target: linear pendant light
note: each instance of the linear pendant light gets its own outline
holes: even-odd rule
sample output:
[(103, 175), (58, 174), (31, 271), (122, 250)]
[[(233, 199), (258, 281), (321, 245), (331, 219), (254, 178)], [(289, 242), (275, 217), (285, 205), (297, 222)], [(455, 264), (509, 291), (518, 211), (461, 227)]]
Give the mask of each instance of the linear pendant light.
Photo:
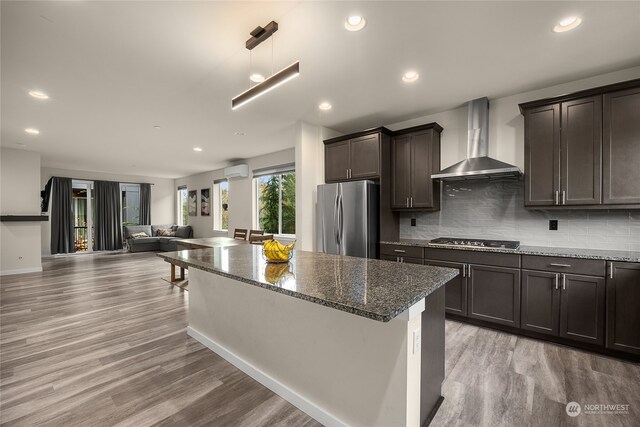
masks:
[(266, 93), (299, 75), (299, 61), (297, 61), (275, 74), (237, 96), (232, 99), (232, 110), (236, 109), (248, 102)]
[[(299, 61), (296, 62), (276, 73), (232, 99), (232, 110), (236, 109), (248, 102), (266, 93), (299, 75)], [(264, 27), (259, 26), (250, 32), (250, 38), (246, 41), (245, 46), (250, 52), (256, 47), (268, 39), (272, 37), (275, 32), (278, 31), (278, 24), (274, 21), (272, 21)], [(272, 40), (272, 71), (273, 73), (273, 37)]]

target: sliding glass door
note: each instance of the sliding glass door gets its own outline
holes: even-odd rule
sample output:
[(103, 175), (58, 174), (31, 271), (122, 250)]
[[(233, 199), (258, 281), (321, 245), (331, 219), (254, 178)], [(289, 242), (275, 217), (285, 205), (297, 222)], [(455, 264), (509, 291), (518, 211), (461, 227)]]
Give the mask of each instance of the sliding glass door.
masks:
[(76, 252), (92, 252), (94, 247), (94, 227), (94, 210), (93, 185), (93, 181), (88, 181), (72, 180), (72, 206), (74, 221), (74, 239)]

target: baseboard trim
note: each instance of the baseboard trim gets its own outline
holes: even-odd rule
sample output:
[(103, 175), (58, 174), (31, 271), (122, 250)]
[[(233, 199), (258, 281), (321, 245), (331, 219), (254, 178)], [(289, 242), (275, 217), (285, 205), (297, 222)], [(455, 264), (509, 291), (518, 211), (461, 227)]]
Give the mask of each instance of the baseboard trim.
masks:
[(269, 389), (322, 424), (328, 426), (347, 426), (347, 424), (288, 387), (288, 386), (278, 381), (219, 344), (215, 342), (189, 326), (187, 329), (187, 334), (202, 344)]
[(43, 271), (42, 267), (31, 267), (33, 268), (28, 268), (12, 270), (8, 270), (0, 271), (0, 276), (5, 276), (22, 274), (31, 273), (41, 272)]

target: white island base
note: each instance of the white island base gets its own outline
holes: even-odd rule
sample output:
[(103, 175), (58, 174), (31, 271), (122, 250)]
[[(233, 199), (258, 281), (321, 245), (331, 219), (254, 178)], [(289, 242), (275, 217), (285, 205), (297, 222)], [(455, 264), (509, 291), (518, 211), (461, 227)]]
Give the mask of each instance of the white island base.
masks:
[[(426, 298), (426, 307), (431, 313), (427, 316), (424, 299), (391, 321), (384, 323), (265, 289), (192, 267), (189, 279), (189, 335), (197, 340), (250, 376), (323, 424), (330, 426), (419, 426), (430, 419), (429, 413), (436, 410), (440, 402), (440, 388), (444, 373), (444, 310), (443, 287)], [(433, 360), (423, 360), (432, 354)]]

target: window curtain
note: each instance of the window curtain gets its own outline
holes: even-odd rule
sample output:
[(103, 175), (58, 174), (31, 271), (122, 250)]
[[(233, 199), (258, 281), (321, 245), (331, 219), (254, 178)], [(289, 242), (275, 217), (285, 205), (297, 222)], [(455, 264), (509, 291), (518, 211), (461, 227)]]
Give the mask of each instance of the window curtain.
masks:
[(71, 178), (66, 178), (54, 177), (51, 186), (52, 194), (51, 217), (51, 254), (66, 253), (71, 253), (75, 252), (75, 240), (74, 219), (72, 207), (72, 202), (73, 194)]
[(140, 222), (140, 225), (151, 225), (151, 185), (147, 183), (141, 183), (140, 186), (140, 214), (139, 218)]
[(117, 182), (103, 181), (94, 181), (94, 188), (95, 214), (95, 250), (99, 251), (110, 250), (117, 250), (123, 248), (121, 213), (121, 201), (120, 184)]

